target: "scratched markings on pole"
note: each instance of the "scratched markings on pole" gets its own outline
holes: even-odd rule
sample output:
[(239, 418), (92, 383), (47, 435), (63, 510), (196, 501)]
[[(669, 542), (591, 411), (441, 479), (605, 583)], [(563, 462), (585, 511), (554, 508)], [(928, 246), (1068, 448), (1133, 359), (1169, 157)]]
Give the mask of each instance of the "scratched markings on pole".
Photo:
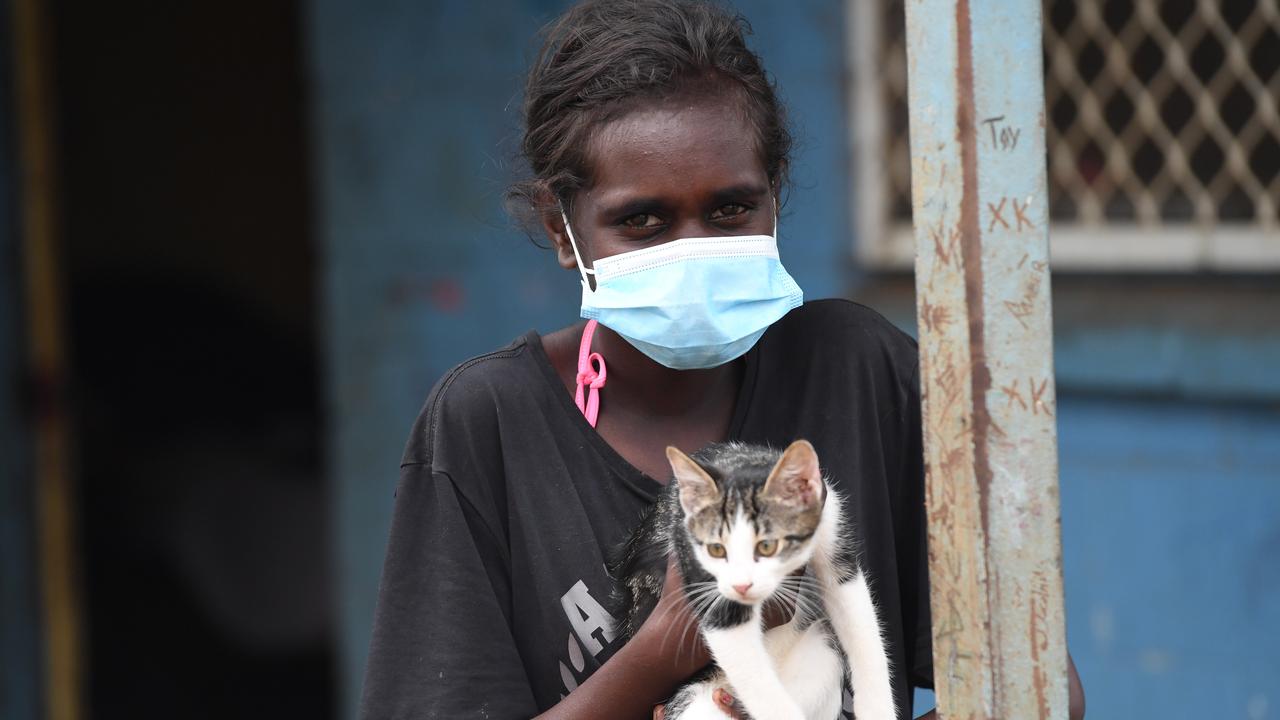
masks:
[(1065, 647), (1057, 491), (1056, 421), (1051, 342), (1043, 104), (1038, 7), (1033, 3), (1018, 6), (986, 0), (919, 0), (907, 3), (913, 211), (917, 246), (917, 289), (924, 413), (935, 675), (940, 711), (948, 718), (1065, 717), (1067, 705)]
[[(969, 354), (969, 318), (967, 313), (961, 226), (961, 195), (956, 181), (962, 176), (962, 160), (954, 129), (956, 96), (947, 47), (954, 49), (955, 16), (921, 4), (907, 4), (909, 43), (912, 55), (911, 116), (913, 203), (917, 241), (917, 285), (921, 372), (927, 492), (935, 685), (939, 701), (955, 708), (989, 708), (992, 691), (989, 674), (982, 669), (990, 662), (980, 590), (986, 583), (986, 567), (970, 414), (973, 401)], [(971, 711), (949, 714), (953, 718), (975, 718), (987, 715)], [(925, 18), (924, 24), (912, 20), (917, 11)]]
[(1052, 338), (1045, 161), (1042, 53), (1038, 3), (1011, 4), (975, 0), (972, 4), (975, 133), (980, 193), (986, 216), (982, 225), (986, 359), (991, 378), (986, 404), (992, 428), (987, 451), (992, 473), (988, 495), (988, 564), (995, 569), (987, 590), (994, 626), (999, 628), (1000, 651), (994, 668), (997, 697), (1003, 716), (1034, 718), (1065, 717), (1068, 703), (1057, 482), (1056, 415), (1052, 359)]

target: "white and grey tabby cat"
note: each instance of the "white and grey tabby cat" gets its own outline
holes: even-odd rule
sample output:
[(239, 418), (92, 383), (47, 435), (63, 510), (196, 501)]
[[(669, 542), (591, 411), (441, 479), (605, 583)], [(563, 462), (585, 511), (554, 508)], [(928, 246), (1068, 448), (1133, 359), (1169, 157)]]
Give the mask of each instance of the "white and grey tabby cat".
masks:
[[(896, 716), (888, 659), (866, 577), (858, 566), (838, 497), (823, 479), (816, 453), (811, 444), (800, 439), (783, 451), (736, 443), (710, 445), (690, 457), (672, 447), (666, 451), (675, 477), (626, 544), (612, 570), (626, 609), (623, 631), (630, 638), (661, 596), (668, 555), (675, 554), (684, 582), (684, 590), (717, 666), (681, 687), (666, 706), (666, 720), (725, 719), (712, 697), (718, 687), (728, 690), (754, 720), (832, 720), (839, 715), (844, 668), (848, 668), (857, 720), (894, 720)], [(767, 602), (786, 602), (797, 606), (792, 621), (764, 632), (762, 610)]]

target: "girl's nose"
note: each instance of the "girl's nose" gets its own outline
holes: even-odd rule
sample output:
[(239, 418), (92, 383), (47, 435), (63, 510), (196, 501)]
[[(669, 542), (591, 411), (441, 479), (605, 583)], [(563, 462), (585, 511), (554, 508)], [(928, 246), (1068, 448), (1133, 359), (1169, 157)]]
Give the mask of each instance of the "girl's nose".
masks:
[(673, 239), (695, 237), (714, 237), (723, 234), (723, 231), (718, 229), (714, 226), (704, 222), (701, 218), (688, 218), (672, 224), (670, 232)]

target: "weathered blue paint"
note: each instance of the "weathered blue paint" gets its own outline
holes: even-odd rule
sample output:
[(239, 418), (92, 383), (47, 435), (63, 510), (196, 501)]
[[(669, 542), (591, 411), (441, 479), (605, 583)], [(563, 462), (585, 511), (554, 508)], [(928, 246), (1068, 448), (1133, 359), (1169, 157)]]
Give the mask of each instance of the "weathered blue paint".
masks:
[(1280, 652), (1274, 639), (1280, 637), (1280, 462), (1280, 407), (1150, 400), (1060, 398), (1061, 491), (1069, 644), (1087, 691), (1090, 717), (1212, 717), (1269, 718), (1280, 708)]
[[(1097, 392), (1136, 392), (1204, 398), (1255, 400), (1266, 398), (1280, 401), (1280, 326), (1273, 327), (1270, 332), (1242, 332), (1228, 327), (1218, 331), (1193, 330), (1185, 327), (1128, 324), (1110, 327), (1064, 327), (1055, 340), (1060, 385)], [(1280, 293), (1278, 289), (1275, 302), (1280, 306)], [(1184, 302), (1195, 301), (1189, 294)]]
[(740, 0), (733, 5), (747, 18), (755, 33), (751, 43), (777, 81), (782, 100), (787, 104), (797, 143), (792, 172), (793, 190), (786, 197), (779, 229), (781, 257), (809, 298), (843, 297), (853, 277), (850, 246), (848, 122), (845, 94), (844, 16), (842, 4), (826, 0), (804, 0), (784, 3), (768, 0)]
[[(13, 80), (11, 52), (0, 53), (0, 579), (0, 686), (0, 717), (15, 720), (35, 720), (39, 713), (42, 665), (38, 629), (40, 625), (34, 529), (34, 489), (24, 402), (19, 394), (25, 365), (20, 317), (21, 299), (19, 197), (16, 162), (16, 132), (12, 110)], [(5, 0), (0, 0), (0, 46), (10, 48), (12, 5)]]
[[(503, 0), (488, 3), (392, 1), (365, 5), (320, 0), (309, 5), (308, 24), (319, 218), (325, 260), (323, 274), (331, 472), (341, 604), (340, 667), (344, 714), (351, 717), (358, 696), (400, 453), (411, 421), (434, 381), (453, 363), (502, 344), (532, 326), (548, 331), (577, 318), (578, 281), (514, 229), (499, 207), (519, 133), (519, 90), (536, 29), (568, 3)], [(801, 142), (793, 173), (798, 190), (785, 208), (779, 230), (784, 261), (810, 297), (835, 296), (846, 286), (848, 261), (842, 90), (841, 8), (837, 2), (809, 2), (784, 6), (755, 0), (740, 5), (757, 29), (756, 42), (788, 99)]]
[(400, 456), (411, 422), (435, 380), (452, 364), (508, 340), (531, 325), (548, 329), (573, 306), (573, 278), (510, 228), (499, 206), (508, 171), (504, 140), (516, 134), (519, 73), (534, 22), (530, 10), (517, 2), (392, 2), (357, 4), (320, 0), (310, 6), (309, 26), (319, 227), (323, 244), (323, 298), (329, 418), (328, 469), (332, 481), (337, 562), (341, 717), (355, 717)]
[(1069, 646), (1088, 695), (1089, 717), (1271, 718), (1280, 704), (1280, 652), (1272, 639), (1280, 636), (1280, 472), (1280, 407), (1254, 404), (1070, 396), (1059, 393), (1060, 480)]

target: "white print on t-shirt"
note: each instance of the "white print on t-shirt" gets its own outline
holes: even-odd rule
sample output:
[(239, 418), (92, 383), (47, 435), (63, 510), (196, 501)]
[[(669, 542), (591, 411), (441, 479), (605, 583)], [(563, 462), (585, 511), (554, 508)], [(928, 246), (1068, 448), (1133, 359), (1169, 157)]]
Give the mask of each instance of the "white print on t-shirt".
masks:
[(579, 681), (578, 676), (585, 668), (585, 659), (582, 652), (582, 645), (593, 657), (599, 655), (616, 637), (617, 620), (592, 596), (584, 581), (579, 580), (561, 598), (561, 604), (573, 631), (569, 634), (567, 647), (573, 672), (562, 661), (558, 664), (566, 694), (577, 688)]

